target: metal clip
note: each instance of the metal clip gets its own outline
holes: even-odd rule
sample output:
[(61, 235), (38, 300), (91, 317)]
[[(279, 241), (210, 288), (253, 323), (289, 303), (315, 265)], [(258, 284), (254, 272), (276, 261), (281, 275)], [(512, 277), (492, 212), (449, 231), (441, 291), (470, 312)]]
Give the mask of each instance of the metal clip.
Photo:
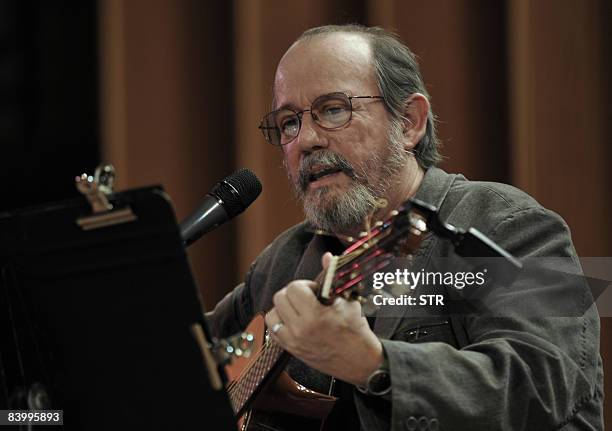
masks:
[(110, 165), (101, 165), (96, 168), (94, 176), (88, 175), (85, 173), (75, 178), (75, 183), (77, 188), (88, 200), (92, 208), (94, 214), (108, 211), (113, 209), (113, 205), (108, 201), (108, 197), (112, 192), (115, 174), (114, 166)]
[(94, 176), (88, 175), (85, 173), (75, 178), (75, 184), (77, 188), (87, 199), (91, 206), (93, 215), (79, 218), (76, 222), (83, 230), (89, 230), (118, 224), (133, 221), (137, 219), (130, 207), (114, 210), (113, 204), (109, 202), (109, 197), (113, 192), (114, 181), (116, 176), (115, 168), (110, 164), (97, 166)]

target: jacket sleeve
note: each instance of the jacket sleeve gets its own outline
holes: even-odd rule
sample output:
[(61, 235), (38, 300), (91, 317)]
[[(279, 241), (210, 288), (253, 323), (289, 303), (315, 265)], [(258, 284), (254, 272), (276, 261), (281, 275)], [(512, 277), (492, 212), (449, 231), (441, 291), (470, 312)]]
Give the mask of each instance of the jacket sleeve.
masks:
[(272, 297), (276, 290), (283, 286), (292, 279), (305, 247), (312, 237), (312, 233), (304, 228), (303, 222), (288, 229), (280, 235), (262, 251), (251, 265), (245, 277), (244, 282), (238, 285), (221, 300), (212, 311), (206, 314), (206, 319), (214, 337), (227, 337), (245, 329), (257, 312), (270, 310), (272, 302)]
[[(391, 340), (381, 340), (389, 362), (392, 385), (390, 415), (386, 426), (379, 413), (373, 414), (370, 406), (378, 402), (356, 394), (357, 405), (363, 425), (371, 424), (378, 429), (403, 430), (407, 429), (474, 430), (508, 430), (603, 429), (601, 404), (603, 398), (601, 364), (599, 353), (599, 318), (586, 283), (576, 282), (579, 277), (564, 277), (542, 286), (533, 278), (523, 277), (509, 289), (496, 289), (488, 299), (486, 312), (461, 317), (468, 336), (468, 345), (459, 350), (449, 344), (438, 342), (416, 344)], [(559, 216), (541, 208), (530, 208), (513, 213), (489, 233), (493, 240), (517, 257), (565, 257), (579, 268), (567, 226)], [(532, 297), (556, 299), (570, 291), (571, 301), (565, 301), (563, 313), (547, 310), (545, 300), (537, 302), (538, 313), (533, 313)], [(544, 296), (538, 289), (547, 289)]]
[(251, 265), (244, 282), (239, 284), (220, 301), (217, 304), (212, 311), (205, 313), (205, 318), (209, 326), (212, 335), (218, 338), (227, 337), (245, 329), (253, 317), (253, 303), (251, 295), (251, 279), (256, 266), (257, 261)]

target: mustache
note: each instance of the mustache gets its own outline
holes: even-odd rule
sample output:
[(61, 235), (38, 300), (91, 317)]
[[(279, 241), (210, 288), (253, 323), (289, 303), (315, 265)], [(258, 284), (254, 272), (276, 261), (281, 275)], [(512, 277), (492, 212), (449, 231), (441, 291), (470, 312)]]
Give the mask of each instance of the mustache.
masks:
[(328, 150), (320, 150), (309, 154), (303, 158), (300, 162), (297, 181), (299, 187), (302, 192), (306, 191), (311, 177), (313, 167), (317, 165), (324, 165), (328, 168), (340, 170), (352, 179), (356, 179), (355, 170), (353, 167), (345, 158), (338, 154)]

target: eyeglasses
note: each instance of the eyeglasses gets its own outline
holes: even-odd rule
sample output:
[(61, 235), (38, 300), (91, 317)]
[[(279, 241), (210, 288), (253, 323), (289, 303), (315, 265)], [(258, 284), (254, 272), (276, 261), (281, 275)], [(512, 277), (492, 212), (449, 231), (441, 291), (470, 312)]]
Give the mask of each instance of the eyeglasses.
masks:
[(301, 111), (297, 111), (287, 108), (283, 108), (269, 113), (263, 117), (259, 127), (266, 141), (273, 145), (280, 146), (288, 144), (294, 140), (299, 134), (302, 124), (302, 118), (304, 113), (309, 111), (313, 120), (317, 125), (326, 130), (330, 130), (337, 129), (349, 123), (352, 117), (352, 99), (383, 99), (383, 96), (350, 96), (344, 93), (338, 92), (320, 96), (314, 100), (310, 107)]

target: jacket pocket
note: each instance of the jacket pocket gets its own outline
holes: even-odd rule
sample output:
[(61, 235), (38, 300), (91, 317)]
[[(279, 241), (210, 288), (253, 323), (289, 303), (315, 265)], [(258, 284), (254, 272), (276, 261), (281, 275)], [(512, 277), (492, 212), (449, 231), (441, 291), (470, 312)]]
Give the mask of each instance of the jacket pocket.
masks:
[(456, 346), (458, 345), (450, 324), (450, 320), (446, 319), (435, 322), (428, 322), (403, 329), (396, 333), (392, 338), (393, 340), (402, 341), (413, 343), (419, 343), (435, 341), (442, 342)]

